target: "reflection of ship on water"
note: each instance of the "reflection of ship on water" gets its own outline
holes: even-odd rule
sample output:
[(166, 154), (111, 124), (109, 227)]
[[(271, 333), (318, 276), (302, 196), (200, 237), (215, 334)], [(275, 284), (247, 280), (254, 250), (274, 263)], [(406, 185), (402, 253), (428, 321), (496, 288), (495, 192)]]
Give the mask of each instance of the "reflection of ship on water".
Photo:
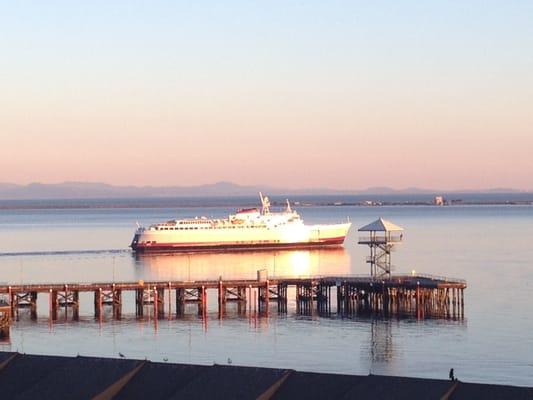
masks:
[(257, 270), (266, 269), (269, 276), (298, 276), (336, 274), (348, 274), (350, 270), (350, 255), (342, 248), (326, 248), (318, 249), (267, 251), (253, 251), (234, 253), (169, 253), (135, 254), (136, 264), (144, 269), (138, 273), (144, 280), (149, 277), (153, 279), (188, 280), (212, 279), (222, 276), (226, 279), (255, 279)]

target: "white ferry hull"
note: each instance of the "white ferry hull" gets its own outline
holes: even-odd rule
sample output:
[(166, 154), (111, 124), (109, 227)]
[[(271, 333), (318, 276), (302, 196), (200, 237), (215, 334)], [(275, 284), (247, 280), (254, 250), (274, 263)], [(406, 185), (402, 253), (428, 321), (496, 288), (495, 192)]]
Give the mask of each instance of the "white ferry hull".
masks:
[(326, 247), (342, 246), (351, 223), (307, 226), (301, 225), (293, 227), (284, 226), (279, 229), (257, 229), (238, 226), (232, 229), (224, 229), (224, 232), (204, 230), (176, 231), (156, 231), (146, 230), (136, 233), (131, 246), (135, 252), (168, 252), (221, 251), (259, 249), (292, 249)]
[(235, 214), (223, 219), (209, 219), (205, 217), (196, 217), (192, 219), (174, 220), (151, 225), (147, 228), (139, 227), (131, 244), (132, 249), (137, 252), (170, 251), (210, 251), (251, 249), (300, 248), (332, 246), (341, 246), (352, 223), (320, 225), (305, 225), (297, 212), (292, 210), (288, 201), (286, 210), (282, 212), (271, 212), (269, 198), (260, 194), (262, 209), (253, 208), (240, 210)]

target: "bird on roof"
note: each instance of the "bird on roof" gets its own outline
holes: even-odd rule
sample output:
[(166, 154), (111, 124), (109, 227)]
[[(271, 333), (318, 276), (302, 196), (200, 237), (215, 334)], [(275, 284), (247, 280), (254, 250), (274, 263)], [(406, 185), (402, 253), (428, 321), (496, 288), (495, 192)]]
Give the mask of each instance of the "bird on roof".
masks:
[(164, 359), (163, 357), (163, 361), (167, 362), (168, 360), (169, 359), (165, 357)]
[(232, 363), (231, 357), (230, 359), (228, 356), (227, 363), (231, 365)]
[(121, 358), (125, 358), (125, 355), (120, 352), (118, 353)]

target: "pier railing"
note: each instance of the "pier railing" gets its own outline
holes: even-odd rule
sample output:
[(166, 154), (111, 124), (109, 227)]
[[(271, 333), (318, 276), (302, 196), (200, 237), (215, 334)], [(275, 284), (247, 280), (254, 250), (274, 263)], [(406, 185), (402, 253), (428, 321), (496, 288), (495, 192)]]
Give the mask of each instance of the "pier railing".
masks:
[(464, 279), (457, 278), (453, 277), (448, 277), (430, 274), (424, 273), (417, 273), (413, 275), (403, 275), (406, 276), (410, 276), (414, 278), (417, 277), (423, 278), (440, 281), (447, 282), (460, 283), (466, 285), (467, 281)]
[(373, 243), (383, 244), (388, 243), (395, 243), (402, 242), (403, 238), (404, 237), (400, 235), (382, 236), (383, 235), (376, 236), (364, 235), (366, 236), (361, 236), (357, 239), (360, 244)]
[(292, 281), (290, 282), (301, 281), (338, 280), (355, 280), (362, 283), (369, 282), (393, 281), (398, 279), (405, 280), (425, 279), (435, 281), (463, 284), (466, 285), (466, 280), (457, 278), (422, 273), (410, 274), (405, 273), (403, 274), (391, 274), (390, 277), (373, 277), (367, 274), (331, 274), (311, 275), (307, 274), (297, 275), (279, 275), (267, 276), (262, 279), (253, 279), (247, 278), (237, 279), (210, 279), (188, 280), (143, 281), (145, 280), (133, 281), (93, 282), (79, 282), (73, 283), (51, 282), (14, 284), (9, 284), (5, 283), (0, 286), (0, 293), (8, 293), (10, 288), (18, 290), (23, 289), (29, 291), (34, 290), (41, 291), (45, 289), (90, 291), (102, 287), (110, 287), (114, 286), (119, 289), (132, 289), (140, 287), (144, 287), (148, 289), (154, 286), (169, 285), (172, 287), (181, 286), (212, 286), (217, 284), (222, 281), (226, 284), (247, 285), (251, 284), (255, 286), (258, 282), (266, 280), (279, 282)]
[(391, 274), (390, 277), (373, 277), (366, 274), (330, 274), (318, 275), (276, 276), (268, 276), (269, 280), (306, 280), (341, 279), (339, 280), (348, 279), (356, 280), (360, 282), (377, 282), (395, 280), (399, 279), (404, 280), (408, 279), (413, 280), (417, 278), (421, 278), (436, 281), (459, 283), (466, 285), (466, 280), (462, 279), (421, 273), (411, 274), (403, 273), (405, 274)]

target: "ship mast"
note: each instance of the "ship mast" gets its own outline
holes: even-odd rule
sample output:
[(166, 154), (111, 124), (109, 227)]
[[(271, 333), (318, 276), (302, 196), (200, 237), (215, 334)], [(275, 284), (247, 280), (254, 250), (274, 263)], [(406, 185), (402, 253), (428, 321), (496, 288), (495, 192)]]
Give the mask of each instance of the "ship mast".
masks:
[(262, 205), (262, 214), (265, 215), (270, 214), (270, 202), (268, 197), (267, 196), (263, 196), (261, 192), (259, 192), (260, 197)]

